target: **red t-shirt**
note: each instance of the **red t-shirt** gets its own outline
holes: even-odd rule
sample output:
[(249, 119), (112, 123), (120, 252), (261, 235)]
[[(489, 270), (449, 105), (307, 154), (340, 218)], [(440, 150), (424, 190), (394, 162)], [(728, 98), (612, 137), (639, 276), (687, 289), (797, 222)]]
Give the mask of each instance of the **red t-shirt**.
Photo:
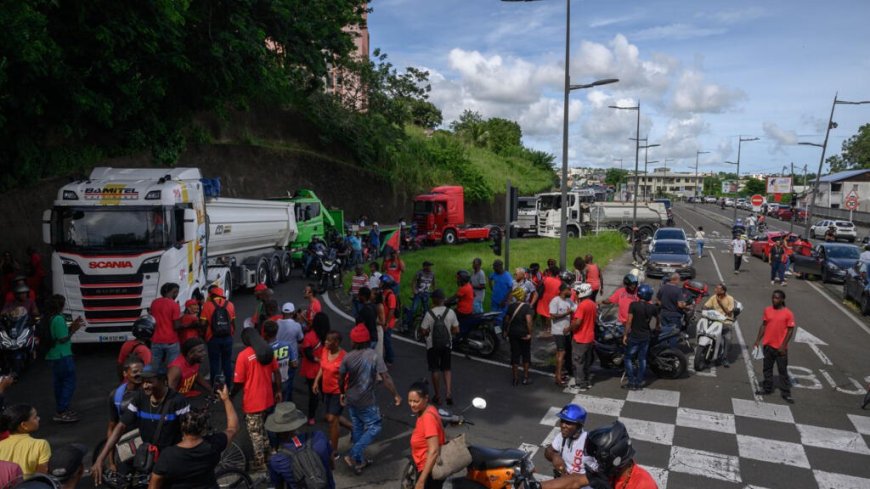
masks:
[(793, 314), (786, 306), (776, 310), (772, 305), (765, 308), (763, 315), (763, 321), (765, 325), (765, 330), (762, 342), (763, 345), (778, 349), (782, 346), (788, 332), (788, 328), (796, 327)]
[(397, 283), (401, 283), (401, 278), (402, 272), (398, 260), (392, 259), (387, 259), (384, 261), (383, 268), (384, 272), (389, 276)]
[(318, 313), (322, 311), (322, 306), (320, 301), (316, 298), (312, 297), (310, 301), (309, 307), (306, 313), (306, 320), (309, 325), (312, 324), (314, 316)]
[[(226, 301), (226, 307), (232, 322), (236, 319), (236, 315), (233, 303), (222, 298), (215, 298), (206, 302), (200, 314), (200, 319), (207, 322), (205, 341), (209, 341), (212, 337), (211, 318), (216, 308), (216, 301)], [(234, 327), (231, 334), (232, 336), (234, 333)]]
[(198, 324), (199, 324), (199, 320), (195, 314), (184, 314), (181, 319), (181, 322), (184, 329), (178, 330), (179, 344), (183, 344), (188, 339), (200, 336)]
[(311, 379), (315, 378), (320, 368), (319, 362), (311, 361), (303, 353), (306, 348), (312, 348), (313, 357), (316, 359), (320, 359), (324, 347), (313, 330), (309, 330), (304, 336), (300, 348), (300, 356), (302, 359), (300, 369), (300, 373), (306, 378)]
[(618, 305), (618, 320), (624, 325), (628, 319), (628, 311), (631, 303), (638, 301), (637, 293), (630, 293), (623, 287), (616, 290), (608, 299), (609, 302)]
[(547, 275), (543, 279), (543, 293), (537, 304), (536, 310), (537, 314), (548, 319), (550, 316), (549, 305), (552, 299), (558, 295), (560, 286), (562, 282), (561, 279)]
[(637, 464), (635, 464), (630, 472), (624, 473), (613, 482), (613, 487), (621, 489), (657, 489), (658, 487), (656, 482), (648, 472)]
[(585, 299), (580, 302), (572, 318), (581, 320), (579, 328), (573, 335), (573, 341), (582, 344), (594, 343), (595, 333), (595, 325), (597, 314), (597, 304), (592, 299)]
[(600, 270), (596, 264), (587, 264), (585, 269), (586, 273), (586, 282), (592, 286), (592, 290), (596, 291), (600, 290), (601, 285), (600, 274)]
[(181, 371), (180, 382), (175, 390), (186, 397), (190, 398), (199, 396), (200, 392), (193, 389), (199, 372), (200, 364), (190, 364), (184, 355), (180, 355), (168, 365), (169, 368), (178, 367)]
[(150, 311), (156, 322), (155, 330), (152, 339), (152, 344), (167, 344), (178, 343), (179, 339), (177, 331), (174, 328), (174, 321), (181, 318), (181, 311), (179, 305), (175, 300), (164, 297), (160, 297), (151, 302)]
[(473, 288), (469, 282), (458, 288), (456, 295), (458, 299), (456, 310), (458, 313), (465, 314), (473, 314), (474, 293)]
[(395, 325), (396, 321), (394, 312), (398, 306), (395, 294), (389, 290), (384, 292), (384, 299), (383, 303), (385, 312), (386, 329), (393, 329)]
[(444, 445), (446, 441), (445, 434), (442, 424), (441, 418), (435, 407), (430, 405), (426, 409), (418, 418), (410, 439), (412, 457), (418, 470), (422, 471), (425, 465), (428, 448), (428, 444), (427, 439), (432, 437), (437, 436), (439, 441), (439, 445)]
[(149, 347), (136, 338), (123, 343), (118, 356), (117, 365), (122, 366), (130, 354), (135, 354), (140, 358), (144, 365), (150, 365), (152, 358), (152, 354)]
[(243, 411), (248, 414), (259, 413), (266, 410), (275, 404), (273, 388), (273, 373), (279, 369), (278, 364), (274, 357), (270, 364), (264, 365), (257, 360), (255, 350), (251, 347), (247, 347), (238, 354), (236, 361), (234, 375), (234, 383), (243, 383)]
[(341, 363), (346, 354), (346, 350), (340, 349), (335, 359), (331, 361), (329, 359), (330, 352), (324, 348), (321, 355), (320, 367), (322, 371), (322, 390), (324, 394), (340, 394), (339, 381), (340, 376), (339, 371)]

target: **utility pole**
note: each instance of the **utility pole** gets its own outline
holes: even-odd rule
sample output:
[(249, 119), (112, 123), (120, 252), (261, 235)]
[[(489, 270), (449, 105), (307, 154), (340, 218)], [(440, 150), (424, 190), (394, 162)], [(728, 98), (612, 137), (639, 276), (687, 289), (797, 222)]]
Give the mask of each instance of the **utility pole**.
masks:
[[(793, 233), (794, 223), (795, 219), (797, 218), (798, 214), (797, 202), (792, 199), (791, 204), (793, 210), (792, 214), (792, 218), (790, 221), (789, 233)], [(795, 163), (791, 162), (791, 172), (792, 184), (791, 188), (792, 192), (792, 197), (796, 197), (794, 190), (794, 164)]]
[[(694, 205), (698, 204), (697, 203), (698, 197), (698, 191), (699, 169), (699, 158), (700, 154), (708, 154), (708, 151), (702, 151), (698, 150), (696, 153), (695, 176), (695, 180), (694, 185), (695, 190), (694, 195), (695, 199)], [(703, 191), (703, 182), (701, 186)]]

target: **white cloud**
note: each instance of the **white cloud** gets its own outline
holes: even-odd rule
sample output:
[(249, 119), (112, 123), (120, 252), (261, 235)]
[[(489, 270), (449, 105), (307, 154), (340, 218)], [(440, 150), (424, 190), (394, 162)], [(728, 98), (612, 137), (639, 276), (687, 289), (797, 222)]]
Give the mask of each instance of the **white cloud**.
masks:
[(683, 40), (704, 37), (714, 36), (723, 34), (728, 31), (724, 28), (708, 27), (704, 27), (683, 23), (673, 23), (671, 24), (651, 27), (635, 32), (631, 37), (636, 40)]
[(673, 109), (679, 112), (687, 112), (696, 113), (700, 112), (713, 113), (719, 113), (734, 106), (738, 102), (747, 98), (744, 92), (738, 89), (730, 89), (716, 84), (706, 83), (703, 73), (694, 69), (688, 69), (682, 73), (674, 92), (672, 105)]
[(780, 152), (784, 153), (782, 145), (795, 145), (798, 141), (798, 137), (795, 131), (782, 129), (776, 123), (770, 122), (764, 122), (762, 126), (765, 138), (774, 141), (775, 145), (770, 148), (772, 153)]
[(449, 67), (458, 73), (469, 90), (478, 100), (514, 104), (532, 103), (539, 98), (542, 88), (549, 84), (558, 86), (564, 72), (555, 66), (537, 66), (522, 59), (514, 58), (507, 60), (498, 55), (487, 57), (477, 51), (467, 51), (457, 48), (450, 50), (448, 58)]

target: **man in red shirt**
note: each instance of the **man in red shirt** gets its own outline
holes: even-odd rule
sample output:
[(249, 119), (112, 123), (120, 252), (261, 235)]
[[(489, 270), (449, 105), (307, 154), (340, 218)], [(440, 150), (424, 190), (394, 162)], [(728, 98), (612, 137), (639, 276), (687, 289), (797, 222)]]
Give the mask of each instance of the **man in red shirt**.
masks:
[(301, 312), (306, 324), (304, 325), (306, 328), (310, 328), (313, 321), (314, 316), (318, 313), (322, 311), (322, 306), (320, 300), (316, 297), (317, 293), (314, 284), (309, 283), (309, 284), (305, 286), (303, 294), (305, 299), (309, 302), (309, 307)]
[(593, 359), (593, 346), (595, 334), (595, 325), (597, 317), (597, 303), (592, 299), (593, 293), (592, 286), (586, 282), (576, 285), (575, 290), (579, 303), (573, 315), (570, 325), (573, 343), (572, 354), (572, 361), (574, 365), (575, 383), (580, 390), (585, 391), (591, 389), (590, 374), (590, 369)]
[(624, 287), (618, 289), (607, 299), (602, 302), (605, 304), (616, 304), (618, 308), (617, 320), (625, 326), (628, 319), (629, 306), (634, 302), (638, 301), (637, 291), (638, 285), (637, 277), (631, 274), (626, 274), (623, 280)]
[(152, 366), (158, 370), (165, 370), (167, 365), (173, 361), (180, 354), (178, 330), (182, 328), (181, 319), (181, 311), (176, 299), (179, 292), (179, 285), (175, 283), (166, 283), (161, 288), (161, 296), (151, 303), (150, 312), (156, 323), (151, 345), (152, 357)]
[(200, 337), (201, 333), (199, 320), (200, 304), (196, 299), (190, 299), (185, 302), (185, 310), (181, 320), (181, 328), (178, 332), (179, 340), (179, 344), (183, 345), (183, 344), (188, 338)]
[(389, 249), (393, 251), (389, 251), (383, 263), (383, 269), (384, 273), (392, 278), (394, 282), (392, 286), (393, 292), (398, 296), (400, 292), (400, 286), (402, 273), (405, 269), (405, 264), (399, 255), (399, 251)]
[(544, 274), (542, 281), (542, 286), (543, 290), (537, 303), (536, 308), (537, 317), (539, 322), (539, 326), (544, 330), (549, 331), (549, 323), (550, 315), (549, 308), (551, 300), (559, 295), (559, 289), (562, 283), (559, 277), (559, 268), (551, 258), (548, 262), (549, 268)]
[(266, 470), (266, 456), (270, 448), (264, 424), (268, 412), (281, 398), (281, 378), (278, 364), (270, 345), (261, 337), (255, 328), (245, 328), (242, 334), (242, 340), (246, 347), (239, 354), (236, 360), (232, 394), (243, 391), (243, 408), (247, 428), (252, 444), (254, 455), (251, 471), (256, 472)]
[(188, 398), (194, 398), (199, 396), (200, 392), (194, 389), (195, 385), (199, 386), (206, 392), (211, 392), (211, 386), (202, 378), (198, 375), (201, 365), (207, 354), (205, 343), (200, 337), (194, 337), (186, 340), (181, 346), (181, 355), (169, 364), (167, 376), (169, 387)]
[(459, 270), (456, 275), (458, 289), (454, 296), (446, 301), (447, 304), (456, 304), (456, 315), (459, 322), (460, 332), (460, 336), (466, 335), (470, 329), (470, 318), (473, 314), (474, 302), (474, 291), (470, 282), (471, 276), (469, 272), (465, 270)]
[[(214, 385), (222, 374), (225, 382), (233, 377), (232, 354), (236, 315), (233, 303), (226, 299), (224, 290), (219, 287), (209, 288), (209, 298), (203, 307), (200, 316), (200, 323), (205, 332), (205, 339), (207, 346), (210, 368), (210, 378)], [(229, 319), (229, 328), (225, 328), (222, 324), (224, 318)], [(219, 314), (215, 313), (220, 310), (226, 310)]]
[(795, 332), (795, 322), (793, 312), (785, 306), (785, 293), (781, 290), (775, 290), (772, 295), (772, 305), (765, 308), (760, 329), (754, 347), (758, 348), (760, 342), (763, 347), (763, 379), (762, 388), (755, 393), (761, 395), (771, 394), (773, 390), (773, 367), (775, 362), (778, 370), (781, 397), (790, 404), (795, 403), (790, 393), (790, 382), (787, 369), (788, 364), (787, 347)]

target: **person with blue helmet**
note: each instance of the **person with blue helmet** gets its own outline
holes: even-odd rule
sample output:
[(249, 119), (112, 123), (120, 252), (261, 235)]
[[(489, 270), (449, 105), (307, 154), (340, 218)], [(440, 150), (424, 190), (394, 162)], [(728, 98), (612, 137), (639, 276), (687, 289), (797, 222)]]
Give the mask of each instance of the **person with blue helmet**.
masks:
[[(651, 302), (653, 298), (653, 288), (647, 284), (641, 284), (637, 291), (638, 301), (633, 303), (629, 306), (628, 319), (625, 324), (623, 342), (626, 346), (625, 365), (628, 382), (625, 387), (631, 390), (642, 390), (643, 388), (646, 366), (646, 360), (653, 329), (657, 332), (660, 328), (659, 317), (659, 308)], [(651, 329), (651, 323), (655, 320), (655, 324)]]
[(587, 416), (587, 412), (581, 405), (572, 403), (563, 407), (557, 415), (559, 422), (559, 431), (555, 436), (551, 444), (545, 448), (545, 458), (553, 464), (554, 473), (560, 482), (559, 487), (582, 487), (586, 485), (586, 464), (594, 467), (595, 462), (585, 454), (585, 446), (588, 433), (583, 429)]

